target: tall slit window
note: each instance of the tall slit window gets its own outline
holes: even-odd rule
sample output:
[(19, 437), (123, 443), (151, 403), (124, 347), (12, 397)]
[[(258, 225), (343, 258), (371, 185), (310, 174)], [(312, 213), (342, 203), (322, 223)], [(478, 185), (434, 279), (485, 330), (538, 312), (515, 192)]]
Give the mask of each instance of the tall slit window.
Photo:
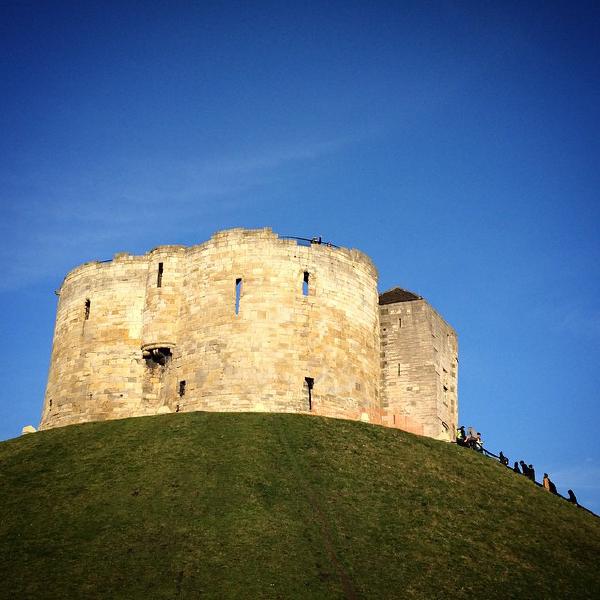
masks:
[(86, 299), (85, 303), (84, 314), (84, 319), (87, 320), (89, 319), (91, 304), (91, 303), (90, 299)]
[(309, 275), (310, 275), (308, 271), (304, 271), (303, 278), (303, 286), (302, 288), (304, 297), (309, 295)]
[(242, 289), (242, 278), (237, 278), (236, 280), (235, 297), (235, 314), (238, 315), (239, 313), (240, 301)]
[(158, 288), (162, 287), (162, 282), (164, 266), (163, 262), (159, 262), (158, 265), (157, 282), (157, 286)]
[(312, 390), (314, 386), (314, 378), (309, 377), (305, 377), (305, 381), (307, 386), (308, 392), (308, 410), (312, 412)]

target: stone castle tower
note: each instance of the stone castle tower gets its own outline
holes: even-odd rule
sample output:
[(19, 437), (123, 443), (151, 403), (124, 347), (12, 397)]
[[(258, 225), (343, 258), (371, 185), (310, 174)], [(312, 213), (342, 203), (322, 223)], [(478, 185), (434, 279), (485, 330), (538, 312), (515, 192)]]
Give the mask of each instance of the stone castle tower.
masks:
[(140, 257), (118, 253), (112, 261), (86, 263), (69, 272), (58, 291), (59, 299), (48, 382), (40, 428), (48, 428), (83, 422), (180, 411), (254, 411), (311, 413), (388, 425), (439, 439), (452, 439), (457, 421), (457, 335), (423, 298), (400, 288), (378, 295), (376, 268), (364, 253), (324, 244), (280, 238), (269, 229), (252, 230), (234, 229), (215, 234), (208, 242), (195, 246), (161, 246)]

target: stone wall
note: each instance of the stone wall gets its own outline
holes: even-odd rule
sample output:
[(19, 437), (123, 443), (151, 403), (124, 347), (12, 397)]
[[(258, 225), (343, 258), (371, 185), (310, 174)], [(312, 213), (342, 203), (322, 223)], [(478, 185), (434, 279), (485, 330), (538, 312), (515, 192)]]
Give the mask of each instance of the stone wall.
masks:
[(382, 420), (384, 424), (438, 439), (453, 440), (458, 419), (457, 387), (458, 353), (456, 333), (424, 299), (404, 291), (400, 297), (394, 298), (394, 289), (380, 297), (381, 353), (381, 384)]
[(399, 288), (377, 295), (377, 272), (370, 259), (359, 251), (280, 238), (269, 229), (252, 230), (234, 229), (215, 234), (208, 242), (195, 246), (161, 246), (140, 257), (118, 253), (112, 261), (87, 263), (68, 273), (60, 289), (49, 377), (40, 428), (46, 428), (83, 422), (182, 411), (248, 411), (303, 412), (383, 424), (440, 439), (451, 439), (457, 422), (457, 335), (424, 299)]
[[(377, 273), (369, 258), (360, 252), (318, 244), (299, 245), (296, 241), (277, 238), (270, 230), (233, 230), (218, 233), (206, 243), (188, 248), (177, 246), (160, 247), (143, 256), (118, 255), (109, 263), (88, 263), (69, 273), (61, 286), (51, 364), (41, 427), (181, 410), (311, 412), (325, 415), (380, 422), (379, 385), (379, 335)], [(236, 288), (239, 292), (239, 309), (236, 315)]]

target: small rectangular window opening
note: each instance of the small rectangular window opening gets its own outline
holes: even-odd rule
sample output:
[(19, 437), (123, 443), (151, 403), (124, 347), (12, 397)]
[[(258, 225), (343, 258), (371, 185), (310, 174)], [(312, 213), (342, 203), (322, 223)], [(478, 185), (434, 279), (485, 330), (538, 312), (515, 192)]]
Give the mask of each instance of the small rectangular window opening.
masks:
[(310, 275), (308, 271), (305, 271), (303, 277), (303, 295), (308, 297), (309, 293), (309, 275)]
[(158, 288), (162, 287), (162, 282), (164, 266), (162, 261), (158, 263), (157, 285)]
[(90, 299), (86, 299), (85, 304), (85, 312), (84, 316), (85, 320), (88, 320), (89, 318), (90, 313), (91, 303)]
[(242, 278), (237, 278), (236, 281), (236, 288), (235, 309), (235, 314), (238, 315), (239, 313), (240, 301), (242, 289)]
[(170, 362), (172, 357), (172, 353), (171, 348), (165, 347), (161, 347), (143, 351), (143, 356), (146, 361), (146, 365), (151, 368), (155, 368), (156, 365), (165, 366)]
[(398, 327), (401, 328), (402, 328), (402, 319), (400, 318), (398, 318)]
[(307, 385), (308, 391), (308, 406), (310, 412), (312, 409), (312, 390), (314, 386), (314, 378), (309, 377), (305, 377), (305, 381)]
[(398, 376), (402, 375), (401, 374), (401, 364), (398, 364), (397, 371)]
[(179, 382), (179, 396), (182, 397), (185, 395), (186, 383), (186, 382), (187, 381), (183, 380)]

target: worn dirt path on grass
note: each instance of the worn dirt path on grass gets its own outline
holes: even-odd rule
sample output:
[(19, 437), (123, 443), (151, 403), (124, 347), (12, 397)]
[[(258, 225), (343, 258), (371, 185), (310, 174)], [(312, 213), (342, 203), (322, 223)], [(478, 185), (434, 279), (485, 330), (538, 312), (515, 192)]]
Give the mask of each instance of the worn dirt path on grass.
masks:
[(344, 568), (335, 551), (333, 540), (332, 527), (323, 510), (322, 505), (318, 497), (314, 492), (310, 484), (303, 475), (299, 467), (294, 454), (291, 449), (285, 434), (281, 427), (277, 427), (277, 432), (283, 448), (288, 458), (301, 489), (312, 509), (315, 519), (319, 526), (319, 530), (321, 534), (323, 543), (334, 570), (337, 574), (343, 588), (345, 596), (348, 600), (358, 600), (358, 596), (351, 578)]

